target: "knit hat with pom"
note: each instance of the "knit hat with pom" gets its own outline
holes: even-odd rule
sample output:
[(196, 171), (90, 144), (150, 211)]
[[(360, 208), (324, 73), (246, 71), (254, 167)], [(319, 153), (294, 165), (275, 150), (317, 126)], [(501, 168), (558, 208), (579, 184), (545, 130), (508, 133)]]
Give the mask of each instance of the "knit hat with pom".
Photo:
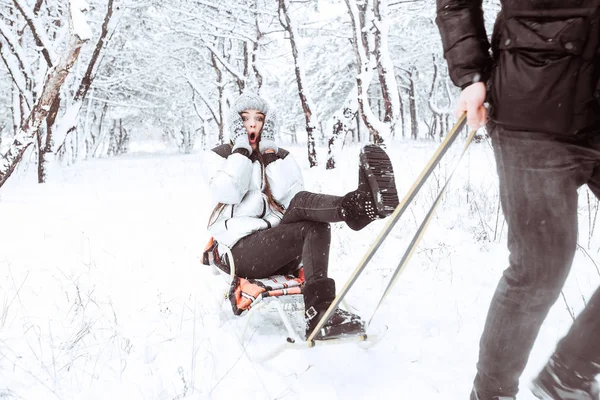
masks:
[[(273, 135), (277, 128), (278, 123), (278, 119), (274, 109), (271, 109), (268, 102), (257, 94), (251, 91), (245, 91), (234, 101), (229, 112), (228, 119), (228, 124), (230, 131), (235, 121), (240, 118), (241, 113), (246, 110), (257, 110), (264, 114), (266, 121), (270, 121), (269, 124), (271, 128), (271, 135)], [(235, 135), (235, 132), (231, 132), (230, 138)]]
[(249, 91), (244, 91), (234, 102), (231, 111), (239, 114), (246, 110), (251, 110), (249, 109), (257, 110), (261, 112), (266, 115), (269, 113), (270, 108), (267, 102), (257, 94)]

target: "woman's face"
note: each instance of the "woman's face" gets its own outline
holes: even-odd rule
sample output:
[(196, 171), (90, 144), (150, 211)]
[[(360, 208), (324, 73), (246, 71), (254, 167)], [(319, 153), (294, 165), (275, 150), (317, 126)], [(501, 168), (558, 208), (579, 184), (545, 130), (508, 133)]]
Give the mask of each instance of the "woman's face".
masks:
[(260, 133), (264, 125), (265, 117), (263, 113), (257, 110), (244, 110), (241, 114), (244, 126), (246, 129), (248, 134), (248, 138), (251, 146), (255, 151), (258, 146), (258, 144), (260, 137)]

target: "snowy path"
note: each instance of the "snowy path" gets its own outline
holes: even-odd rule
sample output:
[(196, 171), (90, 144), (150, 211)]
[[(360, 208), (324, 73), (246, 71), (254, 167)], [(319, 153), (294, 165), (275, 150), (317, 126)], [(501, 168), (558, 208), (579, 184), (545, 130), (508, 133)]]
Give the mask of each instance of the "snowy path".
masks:
[[(20, 172), (0, 192), (0, 397), (10, 399), (226, 399), (242, 396), (249, 399), (466, 399), (471, 386), (480, 333), (490, 297), (507, 258), (503, 237), (491, 242), (475, 238), (493, 234), (497, 203), (494, 168), (489, 147), (483, 143), (473, 147), (437, 216), (407, 269), (373, 321), (390, 326), (386, 336), (376, 347), (366, 351), (352, 344), (286, 352), (268, 363), (252, 364), (235, 338), (238, 322), (226, 306), (219, 309), (216, 295), (224, 289), (222, 282), (199, 264), (199, 256), (206, 239), (205, 226), (210, 204), (201, 176), (201, 155), (133, 155), (116, 159), (87, 161), (74, 167), (54, 169), (52, 183), (36, 185), (30, 171)], [(433, 193), (433, 184), (406, 216), (348, 297), (351, 304), (367, 317)], [(383, 224), (378, 222), (357, 233), (340, 224), (333, 227), (331, 274), (341, 286)], [(523, 378), (522, 400), (533, 399), (525, 387), (571, 322), (563, 301), (559, 300), (543, 329)], [(307, 189), (341, 195), (356, 185), (356, 148), (350, 149), (336, 171), (305, 170)], [(411, 185), (435, 145), (404, 142), (391, 149), (401, 194)], [(574, 273), (565, 292), (570, 305), (577, 311), (600, 280), (592, 262), (578, 251)], [(284, 330), (269, 315), (253, 320), (251, 345), (259, 348), (283, 340)], [(465, 197), (476, 198), (477, 209), (468, 208)], [(291, 149), (302, 163), (305, 149)], [(591, 256), (598, 258), (595, 246)]]

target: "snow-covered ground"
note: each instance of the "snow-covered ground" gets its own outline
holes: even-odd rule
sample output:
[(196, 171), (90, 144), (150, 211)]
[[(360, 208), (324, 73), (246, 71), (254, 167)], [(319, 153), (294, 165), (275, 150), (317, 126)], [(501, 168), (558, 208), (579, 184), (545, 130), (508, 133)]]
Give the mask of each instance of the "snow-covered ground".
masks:
[[(187, 155), (143, 153), (52, 168), (48, 184), (36, 185), (33, 168), (20, 170), (0, 191), (0, 398), (15, 399), (245, 399), (467, 399), (474, 373), (479, 339), (491, 294), (508, 259), (505, 244), (506, 229), (498, 215), (497, 181), (491, 147), (485, 142), (473, 145), (460, 165), (446, 196), (415, 255), (375, 317), (372, 325), (390, 327), (378, 345), (368, 350), (349, 344), (288, 351), (269, 361), (254, 364), (238, 341), (242, 324), (218, 298), (226, 289), (224, 281), (199, 263), (207, 235), (205, 229), (211, 199), (201, 178), (202, 153)], [(457, 144), (385, 243), (349, 295), (348, 302), (368, 318), (398, 261), (455, 159), (461, 146)], [(588, 249), (588, 218), (586, 191), (582, 191), (580, 243), (592, 258), (580, 249), (565, 291), (565, 300), (576, 313), (599, 283), (597, 235)], [(340, 224), (334, 224), (330, 271), (341, 287), (385, 222), (378, 221), (357, 233)], [(305, 147), (290, 148), (304, 170), (307, 189), (341, 195), (356, 187), (358, 146), (347, 148), (334, 171), (307, 168)], [(533, 399), (526, 386), (572, 321), (563, 299), (559, 299), (542, 329), (523, 378), (520, 400)], [(404, 195), (435, 149), (436, 143), (397, 141), (390, 148), (400, 192)], [(285, 331), (271, 311), (253, 318), (247, 340), (248, 352), (279, 344), (285, 339)]]

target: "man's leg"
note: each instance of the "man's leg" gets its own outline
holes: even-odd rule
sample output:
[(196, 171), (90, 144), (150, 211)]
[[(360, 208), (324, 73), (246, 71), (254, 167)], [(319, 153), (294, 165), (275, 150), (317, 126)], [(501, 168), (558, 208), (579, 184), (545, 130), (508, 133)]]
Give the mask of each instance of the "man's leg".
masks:
[(500, 183), (501, 202), (508, 225), (509, 268), (505, 270), (493, 297), (480, 343), (480, 352), (475, 381), (475, 388), (482, 399), (500, 395), (513, 396), (517, 393), (519, 380), (540, 327), (550, 308), (559, 295), (570, 268), (576, 247), (577, 231), (577, 188), (585, 182), (586, 170), (580, 166), (581, 158), (576, 156), (576, 146), (563, 143), (547, 135), (523, 132), (511, 132), (492, 126), (492, 137)]
[(600, 386), (595, 378), (600, 372), (600, 355), (598, 339), (600, 334), (600, 288), (598, 288), (572, 326), (567, 334), (559, 343), (554, 353), (541, 371), (533, 381), (531, 388), (536, 397), (543, 399), (549, 398), (558, 399), (596, 400), (600, 399)]
[[(570, 388), (575, 391), (583, 390), (589, 393), (596, 389), (589, 384), (600, 372), (600, 287), (596, 290), (574, 322), (566, 336), (559, 342), (553, 355), (545, 368), (552, 372), (551, 374), (540, 373), (534, 384), (540, 386), (548, 385), (551, 391), (553, 385), (564, 390)], [(588, 183), (589, 189), (600, 199), (600, 165), (594, 171)], [(596, 158), (600, 164), (600, 145), (590, 147), (597, 150)]]
[(578, 373), (585, 377), (594, 377), (600, 373), (600, 288), (598, 288), (588, 302), (585, 308), (579, 315), (570, 329), (567, 335), (561, 340), (557, 346), (556, 353), (564, 362), (566, 367), (573, 371)]

